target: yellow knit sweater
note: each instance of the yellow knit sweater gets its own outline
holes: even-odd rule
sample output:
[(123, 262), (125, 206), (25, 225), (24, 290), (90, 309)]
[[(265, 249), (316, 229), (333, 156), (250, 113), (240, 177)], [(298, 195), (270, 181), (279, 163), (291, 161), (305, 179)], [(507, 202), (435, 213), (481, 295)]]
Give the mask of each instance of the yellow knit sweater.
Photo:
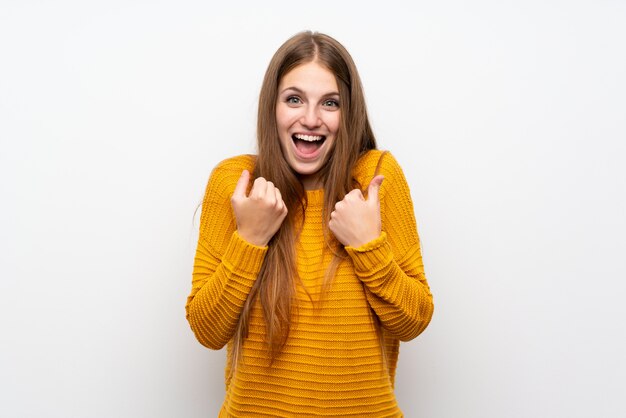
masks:
[[(272, 366), (268, 366), (262, 310), (258, 303), (252, 309), (248, 339), (244, 343), (241, 364), (230, 379), (227, 366), (226, 395), (219, 417), (402, 417), (393, 389), (400, 340), (410, 340), (422, 332), (429, 323), (433, 310), (432, 296), (424, 275), (420, 247), (409, 189), (400, 167), (389, 153), (383, 157), (380, 173), (386, 177), (379, 191), (383, 233), (378, 238), (359, 248), (346, 247), (349, 257), (340, 264), (330, 289), (324, 295), (324, 303), (314, 306), (309, 295), (315, 300), (320, 295), (325, 271), (332, 257), (324, 243), (322, 217), (323, 190), (307, 191), (308, 204), (297, 252), (298, 271), (303, 282), (296, 285), (296, 318), (283, 351)], [(187, 318), (198, 340), (208, 348), (219, 349), (228, 344), (229, 359), (232, 347), (230, 343), (246, 298), (261, 268), (267, 248), (250, 245), (238, 235), (230, 199), (242, 170), (253, 170), (254, 156), (240, 156), (223, 161), (212, 172), (203, 202), (200, 232), (194, 267), (191, 293), (187, 301)], [(373, 149), (360, 159), (354, 170), (355, 178), (366, 188), (374, 174), (381, 152)], [(375, 314), (383, 328), (384, 348), (380, 347)]]

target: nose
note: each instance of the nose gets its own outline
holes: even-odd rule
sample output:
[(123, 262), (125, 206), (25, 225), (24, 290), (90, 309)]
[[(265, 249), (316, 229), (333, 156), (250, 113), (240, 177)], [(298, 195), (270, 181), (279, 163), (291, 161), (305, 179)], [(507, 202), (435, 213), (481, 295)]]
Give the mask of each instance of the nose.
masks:
[(310, 105), (305, 108), (301, 118), (300, 122), (305, 128), (309, 129), (313, 129), (318, 127), (322, 124), (319, 112), (319, 109), (315, 106)]

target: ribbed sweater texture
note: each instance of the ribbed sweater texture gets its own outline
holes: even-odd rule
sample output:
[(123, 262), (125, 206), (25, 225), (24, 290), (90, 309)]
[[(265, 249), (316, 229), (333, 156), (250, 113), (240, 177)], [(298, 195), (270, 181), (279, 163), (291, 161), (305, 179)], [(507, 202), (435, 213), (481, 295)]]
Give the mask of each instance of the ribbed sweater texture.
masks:
[[(264, 318), (258, 301), (251, 311), (249, 334), (243, 345), (242, 361), (231, 378), (228, 365), (225, 372), (225, 398), (219, 417), (403, 417), (394, 394), (394, 382), (400, 342), (413, 339), (427, 327), (433, 312), (433, 299), (425, 277), (411, 196), (403, 172), (392, 155), (387, 153), (381, 158), (381, 151), (371, 150), (360, 159), (354, 169), (354, 176), (365, 189), (373, 176), (380, 159), (379, 173), (385, 176), (379, 192), (383, 232), (378, 238), (358, 248), (345, 247), (349, 257), (340, 263), (329, 290), (322, 292), (324, 274), (333, 256), (324, 241), (323, 208), (324, 199), (323, 190), (307, 191), (307, 203), (303, 227), (297, 247), (297, 268), (301, 280), (297, 281), (293, 325), (281, 354), (270, 367), (264, 336)], [(192, 289), (186, 304), (187, 319), (199, 342), (213, 350), (227, 346), (229, 360), (232, 354), (232, 340), (244, 303), (260, 271), (267, 249), (249, 244), (238, 235), (230, 198), (243, 169), (253, 171), (255, 156), (245, 155), (224, 160), (214, 169), (210, 177), (203, 202), (199, 237), (192, 278)], [(380, 332), (385, 343), (381, 346)]]

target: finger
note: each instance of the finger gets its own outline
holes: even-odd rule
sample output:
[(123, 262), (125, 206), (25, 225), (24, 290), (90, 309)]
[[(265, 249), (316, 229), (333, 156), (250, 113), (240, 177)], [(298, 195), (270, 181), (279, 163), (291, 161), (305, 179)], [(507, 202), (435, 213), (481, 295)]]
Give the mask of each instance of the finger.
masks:
[(373, 200), (378, 201), (379, 197), (379, 189), (384, 179), (384, 175), (376, 175), (371, 181), (368, 187), (368, 200)]
[(269, 203), (275, 205), (276, 203), (276, 189), (274, 185), (271, 181), (267, 181), (266, 185), (265, 198), (268, 202)]
[(248, 170), (243, 170), (239, 179), (236, 185), (235, 189), (233, 193), (233, 197), (246, 197), (246, 192), (249, 182), (250, 174)]
[(282, 209), (285, 205), (281, 194), (279, 189), (275, 187), (274, 192), (275, 198), (277, 203), (277, 207), (282, 210)]
[(249, 198), (260, 199), (262, 199), (265, 195), (266, 190), (267, 186), (267, 182), (263, 177), (259, 177), (255, 179)]
[(345, 198), (352, 199), (350, 198), (355, 198), (359, 200), (365, 200), (365, 199), (361, 190), (359, 189), (354, 189), (348, 193), (345, 197)]

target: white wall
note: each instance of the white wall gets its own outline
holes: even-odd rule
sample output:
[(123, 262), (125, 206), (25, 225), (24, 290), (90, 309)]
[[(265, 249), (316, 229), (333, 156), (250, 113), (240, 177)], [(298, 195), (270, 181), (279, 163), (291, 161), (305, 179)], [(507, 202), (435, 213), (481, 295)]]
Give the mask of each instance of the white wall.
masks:
[(626, 212), (626, 53), (626, 4), (621, 0), (421, 2), (406, 7), (392, 2), (232, 2), (215, 6), (207, 1), (59, 1), (4, 0), (0, 6), (0, 415), (4, 417), (215, 417), (223, 396), (223, 352), (210, 352), (196, 343), (184, 319), (196, 234), (193, 216), (212, 166), (227, 156), (254, 151), (255, 106), (262, 75), (274, 50), (289, 36), (305, 28), (333, 34), (350, 49), (361, 71), (380, 148), (391, 149), (404, 167), (412, 189), (429, 278), (436, 300), (436, 314), (427, 332), (402, 348), (396, 394), (407, 417), (451, 418), (552, 417), (625, 417), (624, 303)]

